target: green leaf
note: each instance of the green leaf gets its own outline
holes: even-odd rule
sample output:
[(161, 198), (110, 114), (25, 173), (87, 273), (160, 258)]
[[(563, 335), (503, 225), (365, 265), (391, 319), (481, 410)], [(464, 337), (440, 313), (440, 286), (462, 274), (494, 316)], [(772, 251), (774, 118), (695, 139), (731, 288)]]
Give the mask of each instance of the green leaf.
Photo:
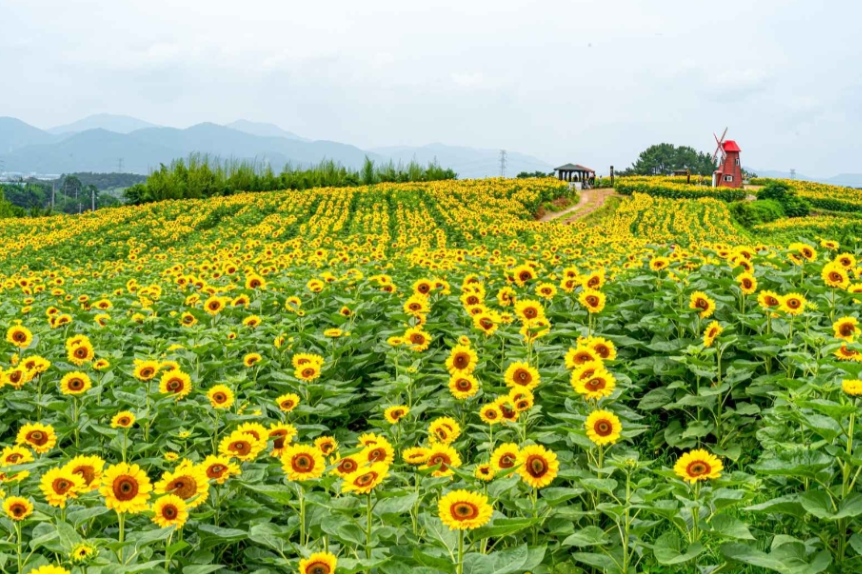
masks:
[(582, 547), (607, 544), (609, 541), (606, 536), (604, 530), (595, 526), (588, 526), (567, 537), (562, 543), (563, 546), (573, 546)]
[(225, 528), (207, 524), (200, 524), (198, 527), (199, 532), (206, 534), (211, 537), (225, 541), (238, 541), (248, 538), (248, 533), (243, 530)]
[(818, 574), (828, 568), (833, 560), (829, 551), (824, 550), (816, 554), (809, 562), (805, 553), (805, 546), (800, 543), (788, 543), (776, 548), (769, 554), (740, 543), (726, 543), (721, 546), (720, 551), (728, 559), (786, 574)]
[(183, 574), (209, 574), (225, 567), (221, 565), (215, 565), (211, 564), (209, 565), (193, 565), (185, 566), (182, 571)]
[(654, 556), (659, 563), (665, 565), (676, 565), (685, 563), (693, 559), (703, 552), (706, 549), (699, 543), (691, 544), (683, 553), (682, 542), (679, 536), (672, 532), (667, 532), (658, 539), (653, 547)]
[(721, 514), (714, 517), (710, 525), (715, 533), (726, 538), (731, 538), (739, 540), (755, 540), (755, 538), (751, 533), (747, 525), (739, 519), (729, 515)]
[(850, 518), (862, 515), (862, 496), (858, 493), (853, 493), (841, 502), (838, 507), (837, 512), (834, 508), (829, 494), (821, 490), (804, 492), (800, 497), (800, 502), (805, 510), (816, 517), (827, 520), (837, 520), (845, 518)]
[(497, 518), (490, 524), (477, 529), (473, 534), (476, 539), (483, 539), (492, 537), (497, 538), (509, 535), (531, 527), (539, 522), (539, 519), (529, 518)]
[(379, 515), (386, 514), (401, 514), (410, 511), (416, 503), (418, 496), (417, 492), (412, 492), (404, 496), (397, 496), (384, 499), (377, 503), (374, 512)]

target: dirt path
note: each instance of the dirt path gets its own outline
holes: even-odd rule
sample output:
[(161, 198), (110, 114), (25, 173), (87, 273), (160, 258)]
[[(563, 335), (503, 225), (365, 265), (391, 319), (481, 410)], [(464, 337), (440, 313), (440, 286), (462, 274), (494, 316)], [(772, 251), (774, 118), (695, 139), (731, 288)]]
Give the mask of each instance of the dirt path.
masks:
[(583, 191), (579, 191), (579, 202), (575, 205), (569, 207), (559, 212), (555, 212), (547, 213), (538, 220), (541, 222), (547, 222), (552, 221), (571, 213), (586, 205), (588, 199), (587, 196), (587, 192)]
[(582, 192), (581, 201), (578, 205), (580, 208), (586, 196), (586, 204), (582, 209), (578, 209), (576, 213), (564, 221), (565, 224), (573, 223), (578, 220), (601, 208), (609, 196), (618, 196), (612, 188), (604, 188), (602, 189), (593, 189), (586, 192)]

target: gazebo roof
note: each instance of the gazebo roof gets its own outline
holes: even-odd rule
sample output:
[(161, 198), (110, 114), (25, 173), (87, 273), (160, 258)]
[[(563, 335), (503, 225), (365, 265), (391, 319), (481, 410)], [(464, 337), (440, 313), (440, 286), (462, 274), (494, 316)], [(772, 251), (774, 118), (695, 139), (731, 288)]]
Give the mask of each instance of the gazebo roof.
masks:
[(595, 173), (593, 169), (577, 164), (568, 163), (558, 167), (554, 169), (557, 171), (575, 171)]

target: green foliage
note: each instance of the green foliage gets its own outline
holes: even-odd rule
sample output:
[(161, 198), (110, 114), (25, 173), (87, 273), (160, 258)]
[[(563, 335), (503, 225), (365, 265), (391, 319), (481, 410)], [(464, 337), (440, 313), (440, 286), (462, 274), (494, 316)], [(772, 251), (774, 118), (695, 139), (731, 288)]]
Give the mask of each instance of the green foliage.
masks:
[(533, 172), (526, 172), (526, 171), (518, 173), (516, 176), (517, 179), (535, 178), (539, 178), (550, 177), (554, 175), (553, 172), (547, 173), (537, 170)]
[(730, 208), (733, 216), (739, 223), (748, 228), (780, 219), (786, 216), (782, 204), (773, 199), (762, 199), (751, 202), (736, 202), (732, 204)]
[(669, 182), (666, 178), (656, 178), (652, 182), (652, 178), (621, 178), (616, 180), (614, 188), (617, 192), (623, 195), (631, 195), (635, 193), (642, 193), (656, 197), (672, 199), (686, 199), (713, 198), (729, 202), (743, 200), (746, 194), (743, 190), (739, 189), (720, 187), (716, 188), (700, 185), (688, 185), (684, 183)]
[(450, 180), (457, 176), (451, 169), (445, 169), (433, 162), (425, 167), (413, 161), (406, 165), (390, 162), (378, 166), (367, 157), (361, 170), (354, 171), (332, 160), (326, 160), (312, 166), (296, 168), (288, 163), (278, 175), (267, 165), (235, 160), (223, 161), (204, 154), (191, 154), (188, 158), (175, 160), (168, 166), (161, 164), (159, 168), (151, 173), (146, 182), (132, 185), (123, 192), (126, 201), (133, 204), (139, 204), (172, 199), (195, 199), (229, 195), (243, 191), (270, 191), (284, 189), (304, 190), (319, 187), (350, 187), (383, 183), (399, 183)]
[(792, 187), (785, 182), (777, 181), (771, 181), (758, 192), (758, 199), (777, 201), (781, 205), (785, 213), (789, 217), (802, 217), (806, 216), (810, 213), (811, 205), (808, 201), (797, 196)]
[(703, 175), (711, 175), (715, 168), (711, 154), (700, 152), (689, 146), (681, 146), (677, 147), (672, 144), (663, 143), (651, 146), (642, 152), (630, 168), (619, 175), (666, 175), (675, 170), (688, 169), (692, 174)]

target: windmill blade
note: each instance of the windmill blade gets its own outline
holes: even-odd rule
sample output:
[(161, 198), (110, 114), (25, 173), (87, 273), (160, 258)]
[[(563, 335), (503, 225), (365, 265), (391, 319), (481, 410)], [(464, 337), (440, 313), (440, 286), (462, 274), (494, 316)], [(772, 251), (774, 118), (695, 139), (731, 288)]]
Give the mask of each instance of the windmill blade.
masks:
[(717, 146), (713, 156), (713, 163), (715, 163), (719, 152), (723, 153), (722, 154), (722, 162), (725, 156), (722, 145), (728, 130), (727, 126), (723, 132), (721, 138), (718, 138), (715, 133), (713, 134), (715, 139), (717, 143)]

